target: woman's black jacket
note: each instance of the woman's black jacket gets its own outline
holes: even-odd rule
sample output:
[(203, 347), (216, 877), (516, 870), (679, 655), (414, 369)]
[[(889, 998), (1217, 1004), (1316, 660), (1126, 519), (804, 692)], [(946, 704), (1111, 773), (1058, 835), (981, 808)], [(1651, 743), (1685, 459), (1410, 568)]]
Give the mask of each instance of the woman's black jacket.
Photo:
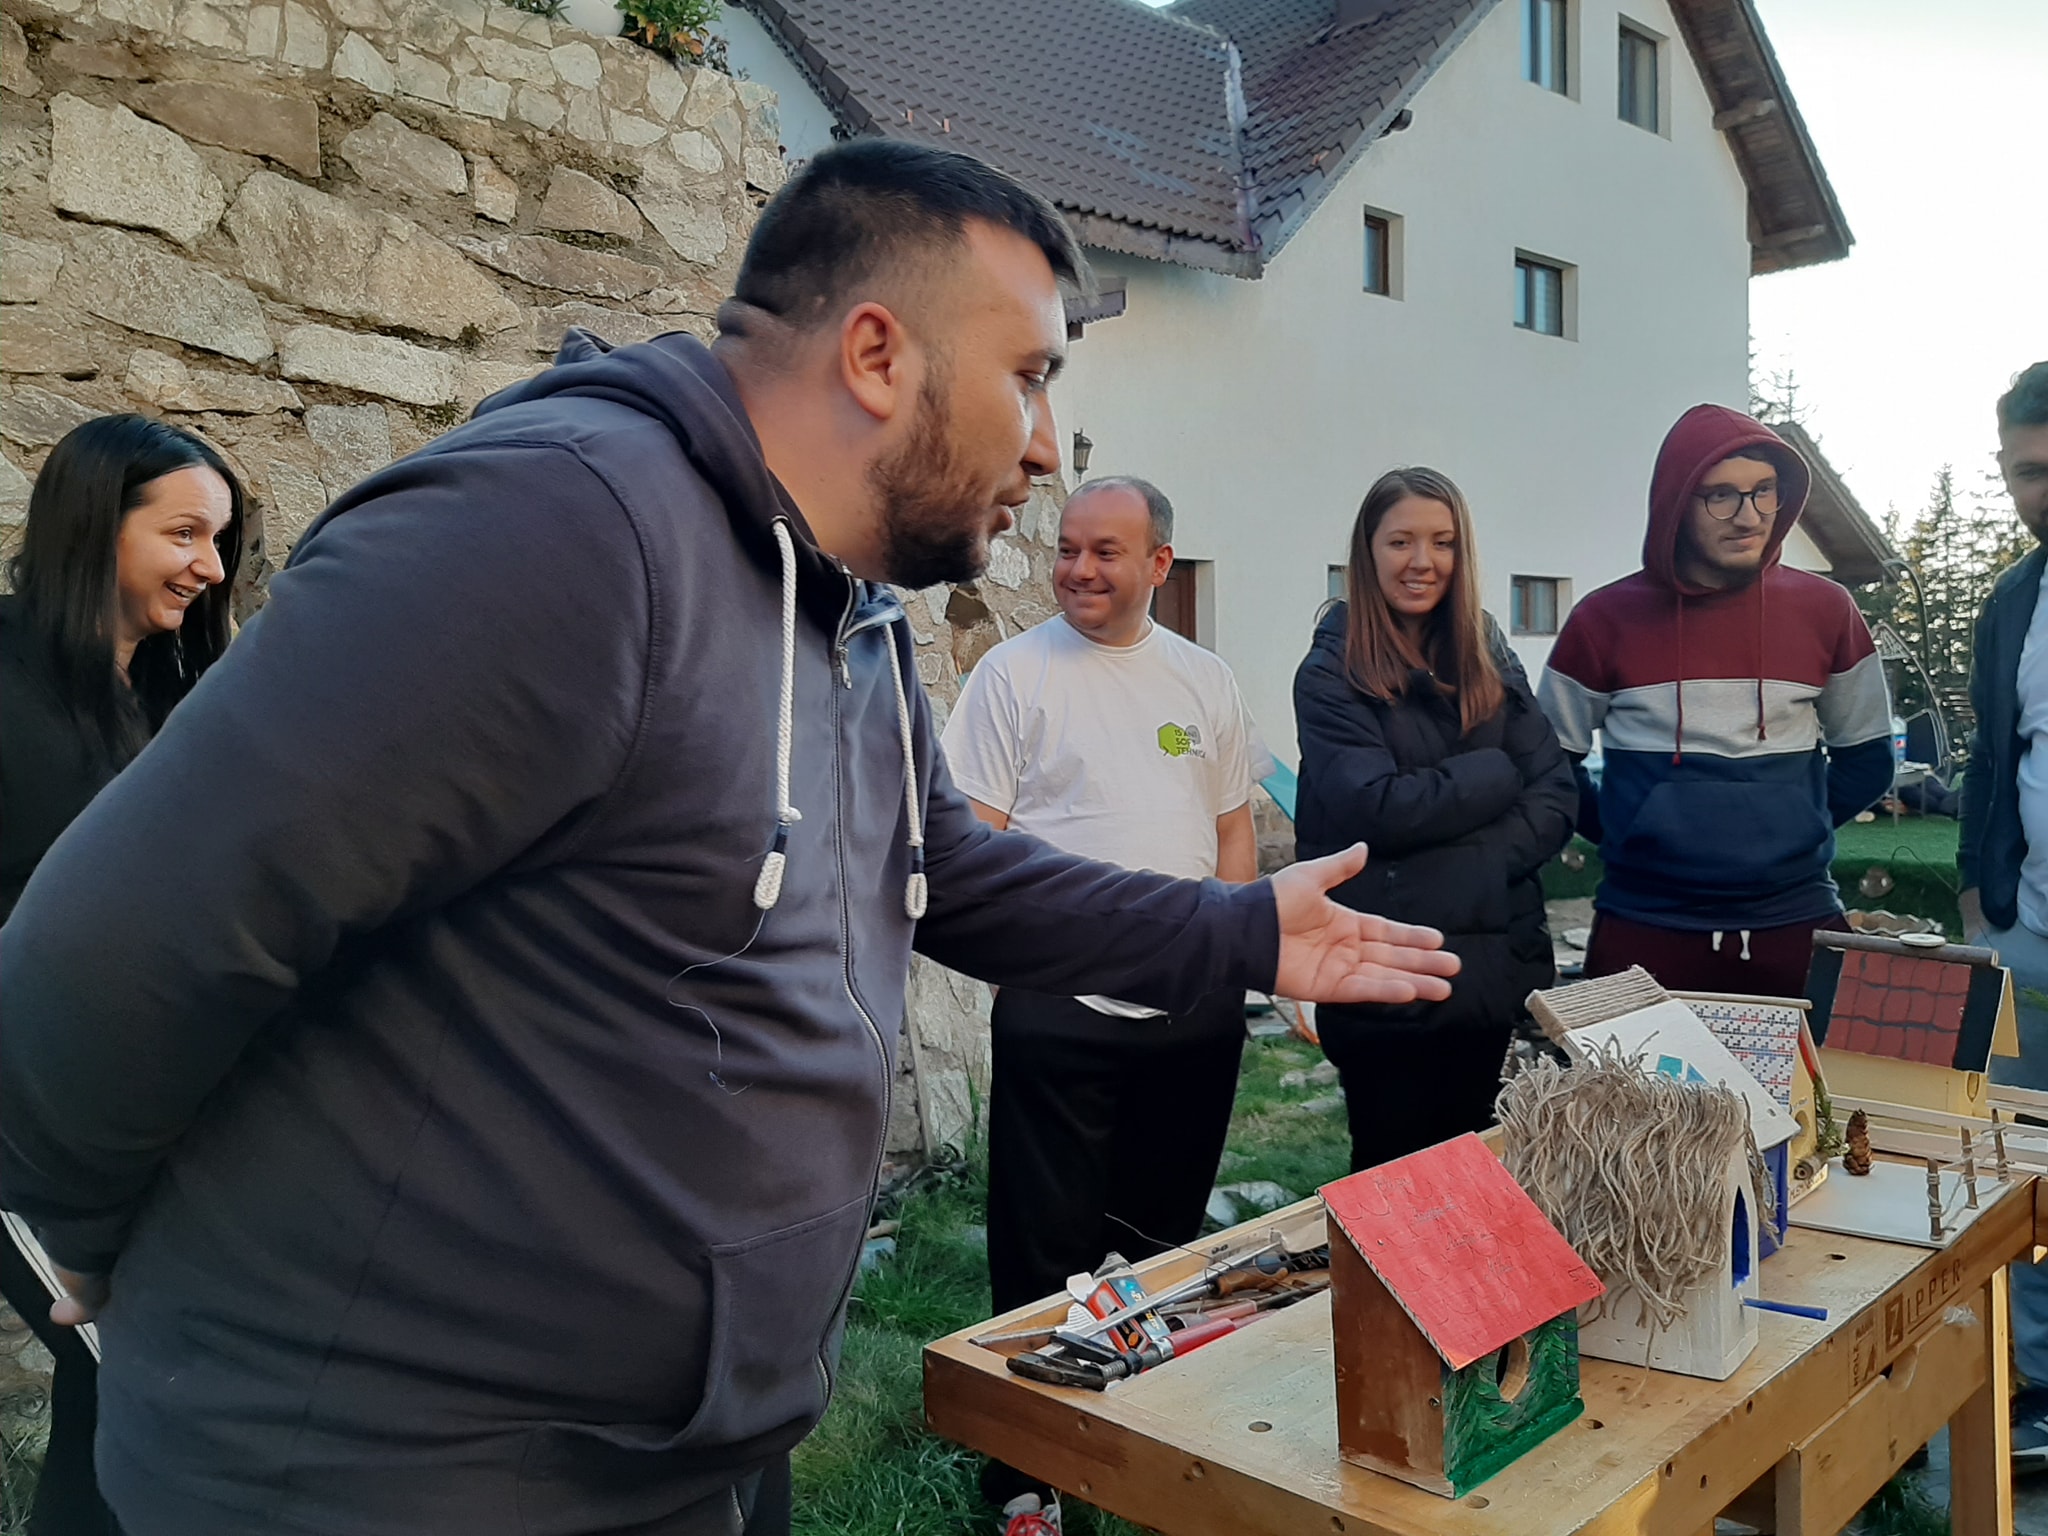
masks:
[(1346, 607), (1338, 602), (1324, 618), (1295, 679), (1294, 698), (1301, 757), (1296, 822), (1298, 856), (1318, 858), (1363, 840), (1371, 850), (1366, 871), (1332, 893), (1348, 907), (1438, 928), (1464, 963), (1448, 1001), (1393, 1007), (1320, 1010), (1326, 1028), (1497, 1028), (1504, 1032), (1522, 1014), (1527, 993), (1554, 980), (1553, 954), (1545, 923), (1540, 871), (1570, 838), (1578, 797), (1572, 769), (1504, 641), (1494, 647), (1507, 684), (1504, 708), (1462, 737), (1456, 701), (1443, 695), (1425, 671), (1415, 671), (1402, 695), (1390, 704), (1353, 687), (1345, 668)]

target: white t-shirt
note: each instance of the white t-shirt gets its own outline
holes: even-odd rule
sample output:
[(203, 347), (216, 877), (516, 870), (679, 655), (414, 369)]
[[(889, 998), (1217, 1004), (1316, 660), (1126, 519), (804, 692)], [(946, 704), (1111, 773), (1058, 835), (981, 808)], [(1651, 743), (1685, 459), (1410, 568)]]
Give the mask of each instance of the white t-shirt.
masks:
[[(1090, 641), (1058, 616), (993, 648), (973, 668), (943, 732), (942, 745), (952, 778), (964, 793), (1009, 817), (1009, 824), (1071, 853), (1190, 879), (1214, 876), (1218, 857), (1216, 820), (1248, 803), (1252, 787), (1249, 719), (1230, 669), (1220, 658), (1154, 623), (1136, 645), (1115, 648)], [(1096, 996), (1079, 999), (1100, 1011), (1128, 1017), (1155, 1016), (1159, 1011)]]
[(2048, 579), (2043, 580), (2018, 665), (2016, 683), (2019, 735), (2024, 746), (2018, 765), (2018, 803), (2028, 849), (2022, 868), (2018, 894), (2020, 923), (2037, 934), (2048, 935)]

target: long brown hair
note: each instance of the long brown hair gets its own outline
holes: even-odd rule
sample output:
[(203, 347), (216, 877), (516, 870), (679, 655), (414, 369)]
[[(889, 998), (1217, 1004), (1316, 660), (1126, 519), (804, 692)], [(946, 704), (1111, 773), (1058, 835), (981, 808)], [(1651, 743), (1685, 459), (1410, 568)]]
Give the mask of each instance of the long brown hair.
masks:
[[(1457, 698), (1462, 732), (1467, 733), (1501, 710), (1506, 692), (1492, 656), (1480, 599), (1475, 540), (1469, 506), (1461, 491), (1447, 476), (1425, 467), (1390, 470), (1375, 482), (1362, 503), (1353, 528), (1345, 585), (1348, 605), (1346, 664), (1351, 683), (1367, 695), (1391, 702), (1401, 694), (1414, 667), (1428, 667), (1443, 692)], [(1380, 523), (1395, 505), (1409, 496), (1440, 502), (1452, 512), (1456, 544), (1454, 569), (1448, 593), (1426, 619), (1419, 651), (1402, 630), (1381, 589), (1371, 545)]]

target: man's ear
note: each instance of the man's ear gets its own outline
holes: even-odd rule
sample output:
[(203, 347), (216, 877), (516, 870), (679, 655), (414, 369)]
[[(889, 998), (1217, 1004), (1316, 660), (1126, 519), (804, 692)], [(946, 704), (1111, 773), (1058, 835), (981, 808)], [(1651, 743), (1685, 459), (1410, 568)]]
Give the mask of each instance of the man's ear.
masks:
[(840, 379), (857, 404), (880, 423), (891, 420), (914, 396), (916, 385), (911, 361), (915, 348), (902, 322), (887, 307), (871, 301), (860, 304), (847, 314), (840, 329), (838, 356)]
[(1174, 559), (1173, 548), (1169, 542), (1158, 546), (1152, 553), (1152, 567), (1150, 585), (1155, 588), (1162, 586), (1170, 574)]

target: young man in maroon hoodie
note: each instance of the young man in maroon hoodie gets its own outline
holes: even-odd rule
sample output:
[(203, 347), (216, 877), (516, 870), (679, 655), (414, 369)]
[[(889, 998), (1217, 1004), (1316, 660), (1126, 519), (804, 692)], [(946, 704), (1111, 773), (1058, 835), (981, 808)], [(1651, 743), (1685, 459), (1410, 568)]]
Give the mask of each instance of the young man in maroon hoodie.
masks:
[(1639, 964), (1673, 990), (1802, 996), (1815, 929), (1840, 925), (1842, 904), (1829, 872), (1837, 828), (1879, 798), (1891, 782), (1890, 708), (1884, 676), (1865, 623), (1846, 589), (1822, 577), (1783, 566), (1780, 551), (1805, 502), (1811, 477), (1801, 456), (1767, 427), (1732, 409), (1702, 404), (1683, 415), (1664, 440), (1653, 475), (1643, 569), (1590, 595), (1574, 608), (1553, 650), (1539, 696), (1567, 752), (1582, 760), (1602, 732), (1605, 764), (1597, 793), (1582, 774), (1581, 832), (1598, 841), (1605, 866), (1585, 972), (1602, 976)]

